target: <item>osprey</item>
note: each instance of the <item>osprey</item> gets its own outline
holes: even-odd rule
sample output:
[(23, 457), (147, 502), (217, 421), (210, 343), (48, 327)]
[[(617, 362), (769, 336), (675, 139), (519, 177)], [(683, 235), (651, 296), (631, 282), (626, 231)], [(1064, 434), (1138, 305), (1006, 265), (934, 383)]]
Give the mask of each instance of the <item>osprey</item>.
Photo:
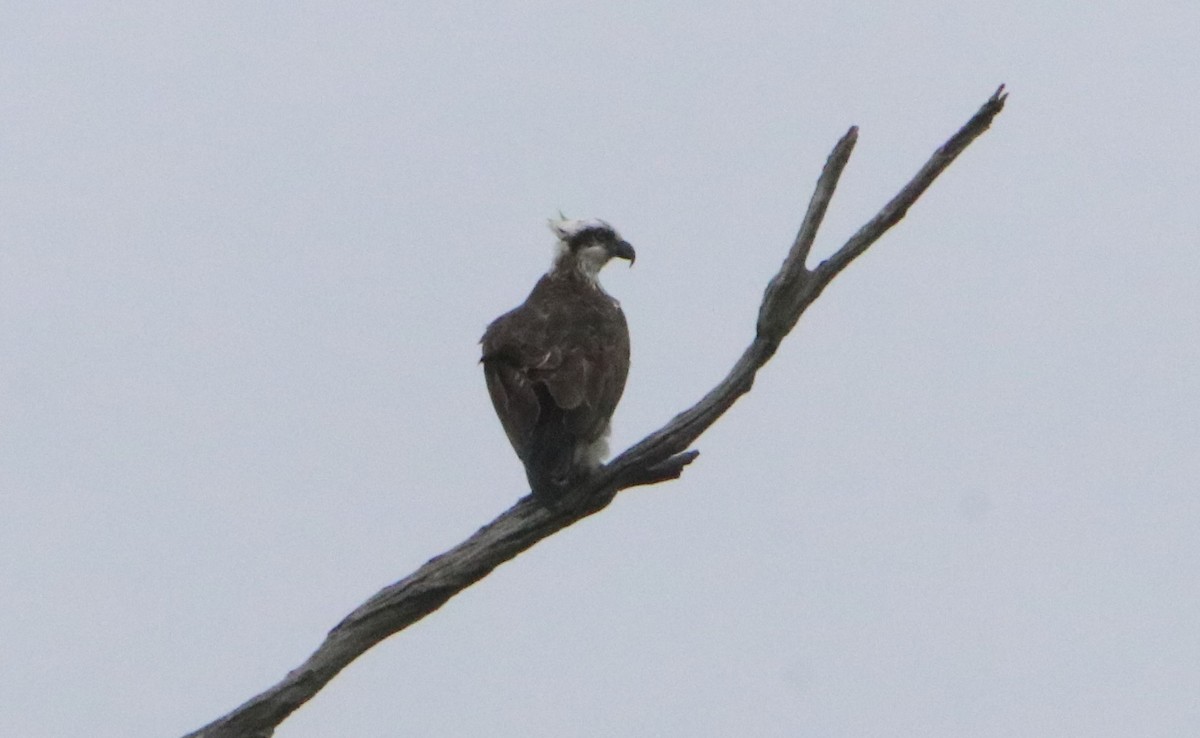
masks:
[(627, 324), (619, 303), (602, 289), (597, 280), (599, 271), (613, 256), (634, 262), (635, 250), (607, 223), (598, 219), (574, 220), (564, 219), (549, 221), (558, 241), (553, 263), (522, 305), (492, 321), (482, 338), (482, 363), (489, 393), (502, 425), (525, 470), (534, 496), (551, 506), (571, 487), (597, 467), (606, 454), (611, 417), (622, 394), (630, 363), (630, 346)]

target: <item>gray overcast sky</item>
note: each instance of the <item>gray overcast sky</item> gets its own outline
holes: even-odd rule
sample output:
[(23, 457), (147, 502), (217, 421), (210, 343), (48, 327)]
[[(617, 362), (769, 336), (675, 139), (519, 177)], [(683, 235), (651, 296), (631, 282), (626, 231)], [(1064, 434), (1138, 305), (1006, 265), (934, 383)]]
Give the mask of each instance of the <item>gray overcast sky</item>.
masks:
[(748, 343), (761, 291), (783, 257), (829, 147), (853, 123), (862, 133), (816, 250), (823, 257), (865, 221), (1003, 81), (1013, 93), (1007, 110), (892, 232), (830, 287), (743, 400), (697, 444), (703, 454), (680, 482), (626, 493), (609, 510), (543, 543), (354, 664), (280, 729), (278, 736), (1183, 736), (1200, 724), (1199, 280), (1200, 276), (1200, 6), (1192, 2), (912, 2), (901, 3), (348, 3), (7, 2), (0, 5), (0, 728), (3, 736), (174, 736), (195, 729), (277, 681), (360, 601), (474, 531), (525, 492), (524, 477), (487, 400), (475, 344), (488, 320), (520, 302), (549, 261), (553, 213), (610, 219), (638, 249), (637, 267), (604, 273), (632, 323), (634, 366), (616, 421), (614, 448), (633, 442), (707, 391)]

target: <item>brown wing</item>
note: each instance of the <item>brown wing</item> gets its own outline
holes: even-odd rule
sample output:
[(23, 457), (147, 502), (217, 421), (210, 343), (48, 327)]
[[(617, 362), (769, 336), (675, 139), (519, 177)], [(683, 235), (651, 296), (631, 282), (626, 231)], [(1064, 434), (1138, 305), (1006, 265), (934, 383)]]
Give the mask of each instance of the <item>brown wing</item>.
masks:
[(505, 316), (490, 325), (484, 339), (484, 355), (482, 360), (487, 386), (494, 408), (509, 439), (518, 456), (524, 461), (532, 435), (540, 414), (540, 402), (533, 383), (530, 379), (527, 366), (517, 350), (520, 345), (506, 342), (512, 339), (501, 322)]
[(582, 444), (591, 444), (604, 435), (623, 390), (629, 363), (629, 336), (624, 316), (616, 302), (592, 286), (544, 277), (523, 305), (492, 322), (482, 340), (484, 372), (493, 404), (513, 447), (528, 469), (531, 481), (547, 474), (562, 475), (565, 467), (574, 463), (576, 449)]

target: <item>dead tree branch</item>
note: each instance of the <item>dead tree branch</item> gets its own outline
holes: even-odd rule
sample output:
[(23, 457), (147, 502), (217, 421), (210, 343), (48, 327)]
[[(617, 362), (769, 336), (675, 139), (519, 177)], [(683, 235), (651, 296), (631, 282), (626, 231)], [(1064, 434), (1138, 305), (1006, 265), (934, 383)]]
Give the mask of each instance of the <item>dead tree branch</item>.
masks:
[(185, 738), (269, 738), (278, 725), (363, 652), (439, 608), (450, 598), (539, 541), (606, 507), (620, 490), (677, 478), (699, 453), (687, 448), (752, 386), (756, 373), (772, 356), (806, 309), (838, 274), (900, 219), (933, 181), (972, 141), (984, 132), (1004, 106), (1006, 96), (1002, 85), (968, 122), (944, 144), (890, 202), (828, 259), (810, 270), (805, 263), (839, 179), (857, 139), (857, 128), (852, 127), (835, 146), (823, 169), (797, 235), (779, 273), (768, 284), (759, 313), (755, 337), (726, 377), (696, 404), (615, 458), (575, 491), (561, 509), (551, 512), (527, 496), (458, 546), (428, 561), (411, 575), (381, 590), (334, 627), (319, 648), (302, 664), (274, 686)]

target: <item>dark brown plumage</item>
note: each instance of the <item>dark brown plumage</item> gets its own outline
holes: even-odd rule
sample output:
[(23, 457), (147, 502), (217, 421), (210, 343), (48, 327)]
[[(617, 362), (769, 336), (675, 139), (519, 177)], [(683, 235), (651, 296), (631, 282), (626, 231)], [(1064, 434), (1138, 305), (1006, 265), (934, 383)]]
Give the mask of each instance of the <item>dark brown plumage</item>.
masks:
[(490, 323), (481, 341), (483, 367), (491, 399), (509, 440), (525, 467), (533, 493), (549, 505), (597, 466), (606, 452), (610, 419), (621, 396), (629, 368), (629, 336), (626, 321), (618, 302), (601, 289), (595, 275), (612, 256), (634, 260), (633, 248), (602, 221), (563, 221), (551, 223), (561, 242), (552, 269), (540, 279), (524, 303)]

